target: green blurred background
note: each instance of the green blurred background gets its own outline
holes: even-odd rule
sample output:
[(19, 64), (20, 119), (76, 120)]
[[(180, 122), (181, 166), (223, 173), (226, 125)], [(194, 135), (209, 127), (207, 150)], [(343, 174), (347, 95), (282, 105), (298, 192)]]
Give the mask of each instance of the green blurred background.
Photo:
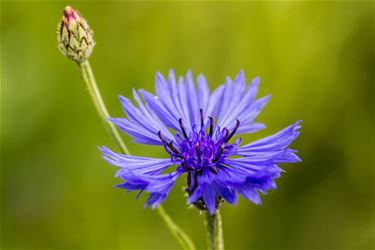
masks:
[[(309, 2), (166, 2), (84, 1), (80, 2), (48, 1), (2, 1), (1, 6), (1, 247), (11, 249), (91, 249), (95, 248), (170, 249), (179, 247), (154, 211), (142, 209), (146, 196), (135, 201), (135, 194), (124, 194), (123, 190), (112, 188), (119, 180), (114, 177), (115, 169), (102, 160), (96, 146), (107, 145), (115, 149), (96, 113), (76, 65), (61, 55), (56, 47), (56, 29), (63, 7), (68, 4), (78, 9), (88, 21), (95, 34), (96, 45), (91, 61), (98, 83), (112, 116), (123, 116), (117, 95), (131, 96), (131, 87), (153, 90), (154, 74), (158, 69), (165, 75), (171, 66), (181, 75), (191, 68), (195, 74), (204, 73), (212, 89), (221, 84), (227, 75), (234, 76), (243, 68), (249, 81), (258, 74), (262, 80), (260, 95), (272, 93), (271, 100), (257, 120), (267, 124), (267, 128), (259, 133), (245, 136), (244, 141), (248, 142), (274, 132), (300, 119), (304, 120), (302, 133), (293, 145), (304, 162), (282, 166), (287, 172), (277, 181), (278, 189), (263, 197), (263, 206), (257, 206), (241, 198), (236, 207), (226, 205), (222, 208), (224, 224), (225, 242), (228, 249), (374, 249), (374, 2)], [(180, 181), (163, 205), (179, 225), (191, 235), (198, 247), (205, 248), (203, 217), (195, 210), (186, 208), (186, 201), (182, 191), (184, 180)], [(167, 156), (162, 149), (134, 144), (124, 135), (132, 153), (142, 155)]]

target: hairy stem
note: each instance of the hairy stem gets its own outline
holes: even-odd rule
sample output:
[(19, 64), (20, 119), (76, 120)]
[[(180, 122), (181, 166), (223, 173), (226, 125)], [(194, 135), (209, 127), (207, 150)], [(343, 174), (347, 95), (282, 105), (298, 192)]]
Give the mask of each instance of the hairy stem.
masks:
[(99, 90), (97, 86), (95, 78), (88, 60), (86, 60), (79, 64), (82, 76), (86, 84), (94, 104), (108, 131), (116, 142), (123, 153), (129, 155), (130, 153), (125, 144), (122, 140), (115, 126), (111, 122), (107, 122), (110, 117), (109, 113), (106, 107), (102, 98)]
[(221, 215), (219, 210), (216, 210), (214, 214), (210, 215), (207, 211), (206, 214), (206, 218), (205, 222), (207, 239), (207, 249), (210, 250), (224, 250), (223, 232), (222, 227), (222, 222)]
[[(109, 113), (105, 105), (98, 88), (96, 82), (94, 75), (88, 60), (78, 64), (81, 71), (82, 76), (86, 84), (93, 101), (98, 112), (103, 121), (106, 126), (108, 131), (111, 135), (119, 147), (122, 152), (127, 155), (130, 155), (130, 153), (122, 139), (119, 134), (115, 126), (110, 122), (108, 120), (110, 117)], [(160, 204), (156, 209), (159, 215), (171, 233), (180, 244), (183, 249), (188, 250), (194, 250), (195, 248), (194, 244), (184, 231), (176, 225)]]
[(191, 239), (187, 236), (185, 232), (174, 223), (170, 216), (169, 216), (161, 205), (160, 205), (156, 207), (156, 209), (158, 213), (164, 222), (168, 227), (173, 235), (178, 241), (183, 249), (189, 250), (193, 250), (196, 249), (194, 244)]

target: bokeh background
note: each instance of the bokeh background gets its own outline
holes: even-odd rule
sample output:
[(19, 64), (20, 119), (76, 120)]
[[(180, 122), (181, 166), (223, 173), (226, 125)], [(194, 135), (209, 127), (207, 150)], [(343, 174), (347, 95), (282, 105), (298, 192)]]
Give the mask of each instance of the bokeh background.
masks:
[[(241, 198), (236, 207), (225, 205), (222, 210), (224, 223), (225, 242), (228, 249), (374, 249), (374, 1), (230, 2), (202, 2), (50, 1), (1, 1), (1, 248), (6, 249), (172, 249), (178, 246), (154, 211), (142, 208), (146, 197), (135, 200), (135, 194), (124, 194), (123, 190), (112, 188), (119, 180), (114, 177), (116, 169), (102, 161), (96, 145), (107, 145), (115, 149), (96, 113), (76, 65), (61, 55), (56, 46), (56, 26), (65, 5), (71, 5), (79, 10), (95, 32), (96, 45), (91, 61), (98, 83), (112, 116), (123, 116), (117, 95), (130, 96), (132, 87), (153, 90), (154, 74), (158, 70), (165, 74), (171, 66), (179, 74), (185, 74), (189, 68), (195, 74), (204, 73), (212, 89), (222, 83), (227, 75), (234, 77), (241, 68), (245, 70), (248, 82), (258, 74), (262, 79), (260, 95), (272, 93), (272, 98), (257, 120), (267, 124), (267, 128), (259, 133), (245, 136), (245, 143), (272, 133), (300, 119), (304, 120), (302, 133), (293, 145), (304, 162), (282, 166), (287, 172), (277, 181), (278, 189), (263, 197), (263, 205), (257, 206)], [(182, 179), (164, 203), (165, 208), (178, 224), (190, 234), (199, 248), (205, 248), (203, 217), (195, 210), (186, 208), (186, 201), (182, 191), (184, 184)], [(165, 156), (163, 149), (133, 144), (128, 137), (124, 137), (133, 154)]]

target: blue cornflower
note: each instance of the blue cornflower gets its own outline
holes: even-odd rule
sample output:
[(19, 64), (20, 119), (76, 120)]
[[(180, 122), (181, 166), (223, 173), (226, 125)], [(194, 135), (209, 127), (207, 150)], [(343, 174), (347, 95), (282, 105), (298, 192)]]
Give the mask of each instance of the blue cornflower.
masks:
[[(162, 145), (170, 157), (163, 159), (125, 155), (112, 152), (106, 147), (100, 148), (104, 158), (111, 164), (120, 168), (115, 175), (125, 182), (116, 186), (131, 191), (139, 191), (138, 197), (144, 190), (150, 194), (145, 206), (156, 207), (165, 199), (178, 177), (185, 174), (187, 182), (188, 203), (196, 206), (213, 214), (215, 210), (224, 200), (233, 205), (237, 203), (237, 193), (256, 204), (261, 204), (259, 193), (265, 193), (269, 190), (276, 188), (274, 179), (279, 177), (282, 171), (276, 164), (300, 161), (294, 150), (287, 147), (299, 134), (299, 121), (273, 135), (242, 146), (240, 138), (234, 139), (236, 134), (249, 133), (257, 131), (265, 127), (262, 123), (254, 123), (254, 118), (258, 115), (269, 99), (269, 95), (259, 99), (255, 99), (259, 83), (259, 78), (255, 78), (247, 88), (243, 71), (232, 81), (228, 76), (225, 83), (210, 93), (205, 78), (201, 74), (197, 79), (197, 86), (195, 86), (191, 72), (188, 72), (185, 78), (179, 77), (177, 82), (172, 69), (167, 80), (160, 73), (156, 73), (156, 96), (144, 90), (133, 91), (134, 98), (138, 105), (136, 108), (129, 99), (120, 96), (121, 103), (127, 118), (114, 118), (110, 119), (118, 128), (133, 138), (135, 142), (154, 145)], [(167, 168), (173, 170), (164, 173)]]

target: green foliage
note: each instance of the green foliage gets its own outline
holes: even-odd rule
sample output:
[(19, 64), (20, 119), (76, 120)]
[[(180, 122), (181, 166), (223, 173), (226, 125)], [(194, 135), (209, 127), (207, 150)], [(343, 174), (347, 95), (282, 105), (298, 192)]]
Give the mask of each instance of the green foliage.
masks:
[[(262, 77), (260, 95), (271, 93), (272, 98), (257, 120), (268, 125), (262, 132), (245, 136), (242, 141), (247, 142), (275, 132), (299, 119), (303, 119), (301, 135), (291, 147), (299, 150), (303, 163), (282, 166), (287, 172), (277, 181), (278, 190), (262, 197), (263, 205), (257, 206), (241, 199), (236, 207), (224, 205), (222, 211), (226, 247), (242, 249), (374, 249), (374, 11), (372, 2), (337, 1), (273, 2), (172, 2), (83, 1), (74, 3), (58, 1), (2, 1), (1, 14), (1, 248), (38, 249), (98, 248), (117, 249), (174, 248), (178, 246), (154, 211), (142, 209), (145, 197), (135, 200), (135, 194), (124, 194), (122, 190), (112, 188), (119, 181), (114, 176), (115, 169), (102, 160), (96, 145), (116, 146), (110, 139), (96, 113), (76, 65), (61, 56), (56, 45), (56, 25), (65, 6), (71, 4), (84, 16), (95, 32), (96, 48), (90, 59), (97, 81), (112, 116), (123, 116), (117, 95), (131, 96), (131, 87), (152, 90), (156, 69), (165, 74), (171, 66), (181, 75), (191, 68), (194, 74), (204, 73), (211, 88), (223, 82), (226, 75), (234, 76), (243, 68), (249, 81), (258, 74)], [(168, 213), (194, 240), (198, 248), (206, 247), (203, 219), (195, 209), (186, 209), (186, 201), (182, 191), (185, 182), (181, 180), (163, 205)], [(123, 136), (133, 154), (161, 157), (166, 155), (160, 148), (146, 147), (131, 143), (128, 137)]]

